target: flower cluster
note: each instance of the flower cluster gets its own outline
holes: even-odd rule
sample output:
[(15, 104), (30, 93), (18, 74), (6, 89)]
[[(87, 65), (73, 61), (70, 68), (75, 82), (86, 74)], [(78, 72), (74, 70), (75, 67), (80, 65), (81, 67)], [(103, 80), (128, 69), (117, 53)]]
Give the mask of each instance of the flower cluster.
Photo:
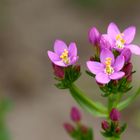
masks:
[[(69, 89), (70, 93), (80, 106), (93, 115), (99, 117), (104, 117), (105, 119), (102, 123), (102, 135), (110, 140), (115, 139), (120, 140), (120, 136), (125, 129), (126, 128), (126, 124), (121, 125), (120, 120), (120, 111), (127, 107), (127, 106), (133, 102), (136, 97), (140, 94), (140, 88), (133, 94), (126, 97), (127, 98), (122, 98), (124, 94), (132, 88), (131, 84), (132, 80), (132, 74), (136, 72), (133, 69), (133, 65), (131, 61), (132, 54), (140, 55), (140, 47), (136, 45), (132, 44), (132, 42), (135, 36), (136, 30), (135, 26), (131, 26), (127, 28), (122, 32), (120, 31), (115, 23), (110, 23), (107, 29), (107, 34), (101, 34), (95, 27), (91, 28), (88, 34), (89, 41), (94, 47), (95, 51), (95, 55), (90, 57), (90, 58), (86, 63), (88, 70), (86, 70), (86, 73), (96, 80), (99, 87), (102, 92), (102, 96), (107, 98), (107, 105), (104, 105), (103, 103), (95, 101), (87, 96), (83, 91), (76, 86), (74, 82), (80, 77), (81, 73), (80, 69), (80, 65), (75, 64), (79, 58), (77, 54), (77, 48), (75, 43), (73, 41), (68, 47), (63, 40), (56, 40), (54, 44), (54, 52), (48, 50), (48, 55), (50, 60), (51, 60), (54, 72), (55, 78), (58, 82), (56, 85), (59, 89)], [(77, 108), (73, 107), (71, 110), (71, 119), (75, 124), (74, 126), (70, 123), (65, 123), (64, 127), (73, 139), (78, 140), (92, 140), (93, 138), (92, 130), (81, 123), (81, 114)]]
[(74, 139), (77, 140), (92, 140), (93, 138), (92, 133), (92, 129), (86, 126), (81, 123), (81, 114), (78, 108), (74, 107), (71, 108), (70, 116), (72, 121), (74, 122), (75, 126), (73, 124), (69, 123), (64, 123), (64, 125), (63, 125), (68, 134)]
[(120, 121), (119, 123), (120, 119), (120, 112), (115, 108), (113, 108), (110, 113), (109, 116), (111, 121), (107, 121), (107, 120), (102, 121), (101, 125), (103, 130), (105, 131), (102, 131), (102, 134), (106, 137), (114, 137), (119, 138), (121, 134), (125, 129), (126, 128), (126, 124), (122, 124), (124, 125), (120, 126)]
[(97, 51), (96, 58), (95, 56), (92, 62), (91, 60), (87, 62), (87, 66), (90, 72), (94, 74), (95, 76), (96, 81), (101, 84), (107, 84), (111, 81), (114, 80), (118, 80), (125, 76), (125, 71), (123, 71), (123, 68), (130, 63), (131, 55), (133, 53), (139, 55), (140, 55), (140, 48), (136, 45), (131, 44), (134, 38), (136, 30), (134, 26), (129, 27), (126, 29), (121, 33), (116, 24), (114, 23), (110, 23), (107, 30), (107, 34), (100, 34), (98, 30), (94, 27), (89, 31), (89, 37), (90, 43), (96, 47)]

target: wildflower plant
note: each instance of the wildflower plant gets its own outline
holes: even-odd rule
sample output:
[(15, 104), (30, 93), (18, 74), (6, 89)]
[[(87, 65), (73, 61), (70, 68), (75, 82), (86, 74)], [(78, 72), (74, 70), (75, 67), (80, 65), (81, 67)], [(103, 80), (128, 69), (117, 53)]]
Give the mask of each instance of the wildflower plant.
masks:
[[(110, 140), (121, 140), (121, 134), (125, 131), (127, 124), (121, 122), (121, 111), (129, 106), (137, 97), (140, 93), (140, 88), (134, 93), (130, 95), (126, 94), (132, 87), (131, 83), (132, 81), (132, 76), (135, 72), (133, 69), (133, 65), (131, 61), (132, 54), (140, 55), (140, 47), (136, 45), (132, 44), (136, 32), (136, 28), (133, 26), (128, 27), (121, 33), (119, 29), (115, 23), (110, 23), (107, 29), (107, 33), (101, 34), (95, 26), (91, 28), (88, 33), (89, 42), (95, 49), (95, 55), (90, 57), (90, 59), (86, 61), (87, 68), (86, 72), (90, 77), (95, 79), (101, 91), (101, 96), (108, 100), (106, 105), (101, 102), (94, 101), (94, 100), (89, 98), (82, 90), (75, 85), (75, 81), (81, 76), (80, 65), (75, 64), (78, 60), (77, 49), (76, 45), (73, 41), (68, 47), (65, 42), (61, 40), (56, 40), (54, 44), (54, 52), (48, 50), (48, 56), (52, 63), (55, 79), (59, 82), (55, 84), (57, 88), (62, 89), (68, 89), (73, 97), (81, 107), (90, 113), (94, 116), (99, 117), (104, 119), (101, 123), (101, 133), (105, 139)], [(70, 123), (66, 123), (64, 126), (67, 131), (74, 140), (94, 140), (93, 135), (91, 129), (88, 129), (88, 127), (83, 127), (84, 132), (79, 130), (81, 130), (81, 117), (80, 113), (77, 108), (72, 108), (71, 113), (71, 117), (72, 121), (76, 123), (76, 128), (72, 125)], [(83, 136), (85, 131), (91, 136)], [(122, 98), (124, 95), (128, 97), (124, 99)]]

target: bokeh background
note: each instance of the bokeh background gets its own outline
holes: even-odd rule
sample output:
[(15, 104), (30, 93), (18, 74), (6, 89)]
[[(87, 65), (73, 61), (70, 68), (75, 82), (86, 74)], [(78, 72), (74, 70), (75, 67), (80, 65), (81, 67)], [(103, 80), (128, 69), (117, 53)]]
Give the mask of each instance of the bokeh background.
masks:
[[(78, 106), (72, 98), (67, 90), (58, 90), (54, 85), (55, 81), (53, 78), (53, 74), (51, 65), (47, 55), (47, 50), (51, 50), (55, 39), (60, 39), (64, 40), (68, 43), (75, 41), (78, 47), (80, 59), (78, 63), (82, 65), (82, 70), (83, 74), (77, 83), (83, 90), (87, 91), (88, 96), (95, 100), (105, 102), (105, 99), (100, 96), (100, 92), (94, 80), (87, 76), (84, 72), (86, 68), (85, 63), (88, 58), (93, 54), (92, 49), (93, 50), (88, 41), (87, 34), (90, 27), (95, 26), (102, 32), (106, 32), (107, 25), (112, 21), (116, 22), (122, 30), (129, 25), (135, 25), (137, 28), (137, 34), (134, 41), (136, 44), (140, 44), (140, 0), (1, 0), (0, 3), (0, 89), (1, 95), (5, 95), (11, 98), (13, 104), (12, 108), (7, 117), (7, 124), (9, 128), (12, 139), (13, 140), (70, 140), (69, 136), (67, 135), (62, 126), (63, 122), (69, 121), (69, 113), (70, 109), (73, 105)], [(125, 110), (122, 115), (122, 120), (129, 123), (126, 133), (123, 136), (123, 140), (131, 140), (133, 139), (138, 140), (140, 136), (140, 99), (137, 99), (133, 105), (129, 106), (129, 109)], [(94, 126), (95, 136), (95, 140), (103, 140), (103, 138), (100, 134), (100, 120), (92, 116), (83, 110), (83, 122), (91, 127)], [(140, 60), (140, 56), (133, 56), (134, 69), (138, 72), (133, 76), (133, 83), (134, 87), (132, 90), (133, 93), (140, 84)]]

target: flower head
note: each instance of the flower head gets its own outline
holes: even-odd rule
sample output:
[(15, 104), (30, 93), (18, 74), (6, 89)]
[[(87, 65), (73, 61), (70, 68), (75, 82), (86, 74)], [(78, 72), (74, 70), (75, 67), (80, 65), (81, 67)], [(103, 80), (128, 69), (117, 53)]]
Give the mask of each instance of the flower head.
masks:
[(115, 60), (113, 53), (108, 49), (102, 49), (102, 50), (100, 54), (100, 60), (101, 62), (92, 61), (88, 61), (87, 64), (87, 66), (90, 71), (91, 72), (97, 76), (95, 78), (97, 82), (102, 84), (106, 84), (110, 82), (110, 80), (117, 80), (122, 78), (125, 74), (125, 73), (121, 71), (119, 71), (123, 68), (125, 60), (123, 55), (119, 55)]
[(71, 112), (71, 119), (75, 122), (79, 122), (81, 119), (81, 114), (79, 110), (75, 107), (72, 107)]
[(90, 30), (88, 35), (90, 43), (96, 46), (98, 46), (100, 41), (101, 34), (99, 32), (96, 27), (92, 27)]
[(113, 108), (110, 113), (110, 119), (113, 121), (119, 121), (120, 119), (120, 112), (115, 108)]
[(130, 50), (131, 52), (137, 55), (140, 55), (140, 47), (136, 45), (131, 44), (131, 43), (133, 40), (135, 36), (136, 28), (133, 26), (131, 26), (127, 28), (122, 32), (120, 32), (120, 31), (116, 24), (114, 23), (110, 23), (107, 30), (107, 35), (109, 36), (110, 40), (109, 40), (112, 45), (113, 48), (119, 51), (121, 51), (125, 48), (131, 49)]
[(54, 44), (54, 52), (50, 51), (48, 51), (48, 55), (50, 59), (54, 64), (62, 67), (66, 67), (70, 65), (73, 65), (78, 59), (77, 52), (77, 48), (75, 43), (70, 43), (69, 47), (67, 47), (67, 45), (61, 40), (56, 40)]

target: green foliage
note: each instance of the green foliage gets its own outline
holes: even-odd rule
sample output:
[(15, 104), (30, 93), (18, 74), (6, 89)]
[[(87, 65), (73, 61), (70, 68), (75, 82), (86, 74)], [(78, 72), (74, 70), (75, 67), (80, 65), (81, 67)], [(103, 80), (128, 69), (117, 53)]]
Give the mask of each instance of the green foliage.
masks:
[(130, 89), (131, 91), (132, 85), (131, 87), (129, 82), (127, 82), (127, 78), (123, 77), (123, 78), (117, 81), (112, 81), (107, 84), (103, 86), (100, 86), (100, 88), (103, 92), (102, 96), (104, 97), (108, 97), (110, 94), (125, 93), (129, 91)]
[(80, 125), (71, 135), (71, 137), (75, 140), (94, 140), (93, 137), (93, 130), (90, 128), (85, 128), (85, 130), (82, 130), (82, 128)]
[(3, 98), (1, 99), (0, 100), (0, 140), (9, 140), (10, 139), (8, 130), (6, 126), (6, 120), (5, 122), (7, 112), (10, 110), (11, 106), (11, 101), (9, 99), (5, 99)]
[(124, 124), (120, 127), (119, 127), (117, 122), (111, 122), (110, 124), (110, 128), (106, 130), (103, 132), (100, 133), (105, 137), (110, 138), (119, 139), (121, 134), (124, 132), (127, 126), (126, 122), (125, 124)]

